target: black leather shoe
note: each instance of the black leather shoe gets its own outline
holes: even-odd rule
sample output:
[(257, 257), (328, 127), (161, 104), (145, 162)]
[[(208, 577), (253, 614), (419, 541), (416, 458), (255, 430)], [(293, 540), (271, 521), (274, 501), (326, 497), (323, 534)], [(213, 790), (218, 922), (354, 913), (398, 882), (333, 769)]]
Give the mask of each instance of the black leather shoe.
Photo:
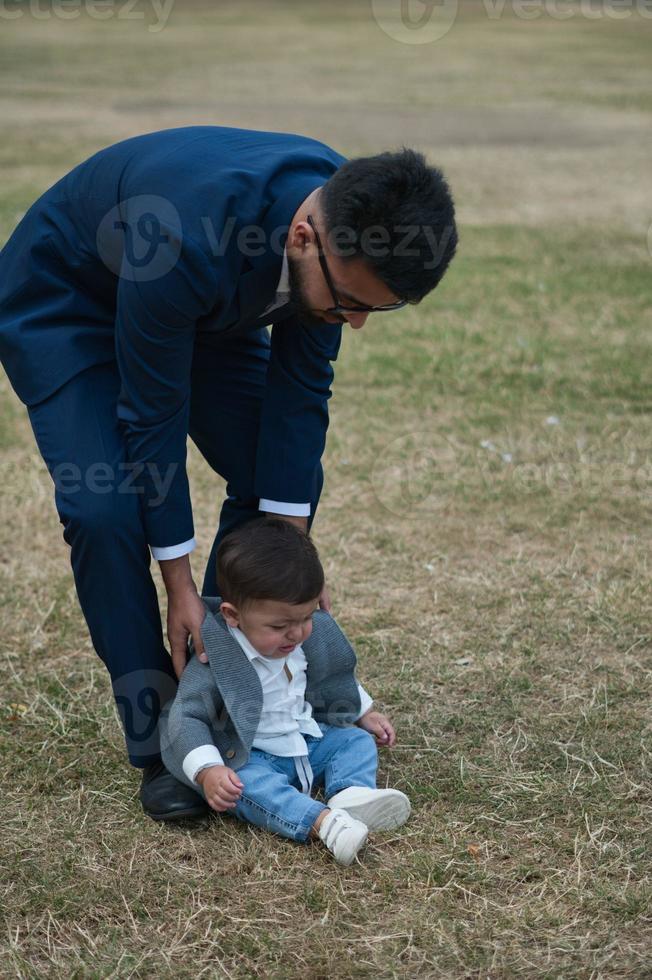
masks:
[(181, 819), (201, 817), (210, 812), (210, 808), (202, 796), (175, 778), (165, 767), (161, 760), (145, 767), (143, 771), (139, 795), (144, 812), (154, 820), (163, 821), (172, 821)]

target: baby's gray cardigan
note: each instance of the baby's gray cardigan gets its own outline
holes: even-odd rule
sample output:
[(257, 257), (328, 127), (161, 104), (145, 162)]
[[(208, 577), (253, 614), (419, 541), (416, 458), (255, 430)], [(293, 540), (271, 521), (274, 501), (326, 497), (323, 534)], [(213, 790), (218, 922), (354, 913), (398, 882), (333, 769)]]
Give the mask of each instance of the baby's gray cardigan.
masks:
[[(213, 743), (217, 747), (226, 765), (236, 770), (247, 763), (258, 725), (263, 703), (262, 687), (255, 669), (229, 630), (219, 611), (221, 597), (201, 597), (207, 611), (200, 630), (209, 663), (204, 664), (194, 655), (182, 673), (176, 696), (164, 706), (159, 721), (162, 759), (167, 769), (179, 780), (202, 794), (201, 788), (188, 779), (183, 770), (183, 762), (187, 754), (202, 745)], [(312, 706), (314, 720), (338, 726), (352, 724), (358, 716), (361, 705), (355, 674), (356, 656), (350, 644), (333, 618), (321, 609), (313, 613), (313, 631), (302, 647), (307, 660), (305, 700)]]

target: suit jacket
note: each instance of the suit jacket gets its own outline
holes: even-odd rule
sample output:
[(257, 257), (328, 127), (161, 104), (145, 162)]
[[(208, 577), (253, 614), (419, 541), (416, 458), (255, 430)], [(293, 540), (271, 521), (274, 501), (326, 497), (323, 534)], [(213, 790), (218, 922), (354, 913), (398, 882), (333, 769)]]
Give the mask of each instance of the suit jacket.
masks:
[[(165, 130), (131, 138), (101, 150), (60, 179), (31, 206), (0, 253), (0, 358), (19, 398), (27, 405), (38, 403), (86, 367), (116, 360), (121, 380), (118, 412), (143, 509), (147, 540), (153, 547), (166, 547), (193, 538), (194, 530), (185, 464), (193, 348), (198, 333), (220, 339), (275, 323), (261, 417), (253, 492), (257, 497), (300, 503), (312, 499), (315, 474), (325, 445), (332, 367), (341, 341), (341, 323), (304, 328), (289, 304), (262, 315), (275, 296), (288, 228), (296, 209), (310, 192), (324, 183), (347, 159), (321, 142), (298, 135), (209, 126)], [(153, 505), (159, 494), (150, 473), (174, 474), (164, 499)]]
[[(161, 754), (166, 767), (179, 780), (197, 790), (197, 786), (188, 780), (183, 770), (183, 762), (187, 754), (202, 745), (214, 743), (228, 766), (236, 770), (247, 763), (258, 725), (263, 703), (262, 687), (256, 671), (239, 645), (230, 633), (219, 611), (221, 597), (202, 597), (207, 611), (200, 631), (210, 664), (203, 664), (194, 655), (182, 673), (176, 696), (165, 704), (159, 719)], [(343, 726), (355, 722), (361, 706), (355, 673), (356, 657), (352, 647), (335, 621), (328, 613), (318, 610), (313, 615), (313, 631), (302, 647), (307, 661), (305, 700), (312, 705), (314, 719), (329, 724)]]

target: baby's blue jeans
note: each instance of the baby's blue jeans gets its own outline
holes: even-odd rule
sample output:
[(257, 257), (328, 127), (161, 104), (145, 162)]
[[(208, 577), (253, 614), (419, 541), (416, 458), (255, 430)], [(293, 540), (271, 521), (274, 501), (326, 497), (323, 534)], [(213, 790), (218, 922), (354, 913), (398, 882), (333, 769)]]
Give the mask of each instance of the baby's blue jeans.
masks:
[[(236, 808), (227, 811), (242, 820), (297, 841), (306, 841), (313, 823), (325, 806), (301, 791), (293, 757), (281, 757), (253, 748), (247, 763), (236, 771), (244, 787)], [(376, 787), (377, 751), (374, 736), (358, 727), (338, 727), (319, 723), (323, 738), (304, 735), (314, 776), (313, 788), (323, 784), (326, 801), (342, 789), (352, 786)]]

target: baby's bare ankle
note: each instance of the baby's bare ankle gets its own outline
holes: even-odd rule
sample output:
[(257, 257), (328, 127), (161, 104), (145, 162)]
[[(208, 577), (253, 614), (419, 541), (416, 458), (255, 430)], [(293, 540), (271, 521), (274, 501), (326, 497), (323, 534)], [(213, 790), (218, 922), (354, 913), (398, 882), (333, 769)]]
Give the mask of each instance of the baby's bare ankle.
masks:
[(310, 834), (311, 838), (315, 839), (319, 839), (319, 830), (320, 826), (326, 815), (331, 811), (326, 807), (320, 812), (311, 828)]

